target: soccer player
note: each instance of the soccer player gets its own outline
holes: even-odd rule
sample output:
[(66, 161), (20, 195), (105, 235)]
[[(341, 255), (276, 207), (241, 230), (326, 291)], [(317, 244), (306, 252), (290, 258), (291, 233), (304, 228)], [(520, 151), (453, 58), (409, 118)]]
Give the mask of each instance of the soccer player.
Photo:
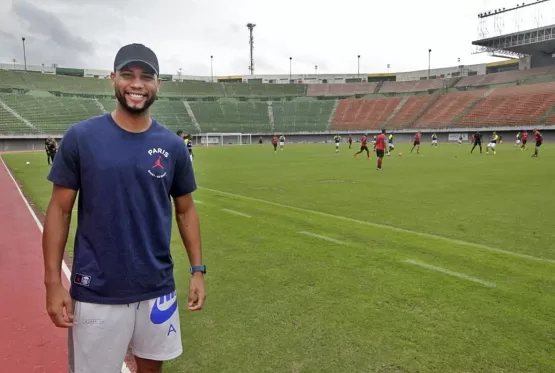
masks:
[[(202, 309), (205, 299), (204, 274), (207, 268), (203, 265), (199, 221), (192, 196), (197, 187), (190, 159), (182, 140), (149, 115), (149, 108), (155, 101), (160, 84), (158, 59), (152, 50), (141, 44), (130, 44), (121, 48), (116, 55), (111, 79), (117, 100), (115, 110), (72, 125), (66, 132), (48, 178), (54, 185), (46, 213), (43, 236), (44, 278), (47, 312), (56, 327), (68, 328), (69, 372), (82, 373), (119, 372), (129, 346), (135, 357), (138, 372), (161, 372), (163, 362), (182, 355), (181, 330), (170, 246), (172, 221), (172, 197), (177, 225), (191, 265), (188, 298), (183, 304), (192, 312)], [(62, 283), (61, 268), (73, 207), (79, 193), (77, 228), (74, 245), (74, 255), (69, 294)]]
[(521, 133), (520, 131), (516, 133), (516, 141), (514, 146), (519, 146), (521, 142)]
[(434, 132), (431, 137), (432, 141), (431, 147), (436, 146), (437, 148), (438, 144), (438, 138), (436, 133)]
[(367, 146), (367, 136), (366, 134), (361, 137), (361, 146), (359, 151), (354, 154), (354, 156), (355, 158), (364, 151), (366, 151), (368, 159), (369, 160), (371, 159), (368, 147)]
[(262, 136), (259, 136), (258, 141), (259, 145), (262, 146), (263, 140)]
[(490, 154), (489, 153), (489, 149), (492, 149), (494, 155), (496, 154), (496, 150), (495, 150), (498, 140), (499, 142), (499, 137), (496, 133), (495, 130), (492, 135), (491, 139), (487, 146), (486, 151), (486, 155)]
[(285, 140), (285, 136), (283, 135), (281, 135), (279, 141), (280, 139), (280, 149), (283, 151)]
[(45, 141), (45, 150), (47, 155), (47, 159), (48, 165), (52, 165), (57, 152), (58, 146), (58, 145), (55, 139), (51, 137), (48, 137)]
[(463, 141), (463, 136), (461, 135), (463, 134), (459, 135), (458, 141), (458, 145), (461, 145)]
[(478, 131), (476, 131), (473, 135), (473, 146), (470, 153), (472, 154), (476, 146), (479, 146), (480, 152), (482, 155), (482, 136), (480, 132)]
[(350, 133), (348, 137), (349, 149), (351, 149), (352, 143), (352, 136), (351, 137)]
[(390, 152), (395, 149), (394, 142), (394, 137), (393, 133), (390, 133), (388, 137), (388, 144), (387, 155), (390, 156)]
[(386, 143), (386, 136), (385, 134), (386, 130), (382, 128), (382, 132), (381, 134), (377, 136), (376, 142), (374, 146), (374, 150), (378, 159), (377, 162), (377, 169), (378, 171), (382, 171), (382, 163), (385, 151)]
[(532, 157), (538, 157), (539, 148), (540, 148), (543, 142), (543, 137), (540, 132), (536, 129), (533, 130), (533, 131), (536, 141), (535, 147), (535, 151)]
[(415, 134), (414, 139), (413, 147), (410, 152), (412, 153), (415, 148), (417, 149), (417, 154), (419, 154), (420, 144), (420, 142), (422, 134), (419, 132)]
[(523, 131), (521, 136), (522, 140), (521, 150), (526, 150), (527, 139), (529, 135), (527, 130), (526, 130), (524, 131)]
[(339, 151), (339, 147), (341, 138), (337, 133), (337, 136), (336, 134), (334, 138), (336, 149), (336, 153), (340, 152)]
[(275, 134), (272, 139), (272, 144), (274, 149), (274, 153), (276, 153), (277, 150), (278, 138)]
[(192, 145), (193, 147), (192, 140), (192, 135), (190, 134), (188, 134), (185, 140), (185, 143), (188, 150), (191, 162), (193, 162), (194, 155), (193, 152)]

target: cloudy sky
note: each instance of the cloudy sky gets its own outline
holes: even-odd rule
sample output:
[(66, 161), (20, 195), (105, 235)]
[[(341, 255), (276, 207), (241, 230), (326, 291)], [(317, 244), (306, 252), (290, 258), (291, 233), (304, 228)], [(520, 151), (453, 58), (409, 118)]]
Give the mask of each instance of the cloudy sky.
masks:
[[(471, 41), (478, 38), (479, 25), (477, 14), (483, 11), (516, 5), (516, 1), (500, 0), (343, 0), (339, 1), (323, 0), (80, 0), (0, 0), (0, 63), (10, 63), (15, 58), (18, 62), (23, 60), (21, 37), (26, 36), (27, 64), (55, 63), (64, 67), (111, 69), (114, 56), (120, 46), (132, 42), (141, 42), (151, 47), (158, 54), (162, 73), (171, 74), (182, 68), (185, 75), (210, 75), (210, 55), (214, 55), (214, 75), (231, 75), (248, 74), (249, 52), (247, 22), (255, 22), (255, 74), (287, 74), (289, 70), (289, 56), (293, 57), (293, 73), (313, 73), (316, 64), (320, 73), (345, 73), (357, 71), (357, 55), (361, 54), (360, 65), (361, 73), (387, 72), (387, 64), (391, 64), (391, 72), (427, 69), (428, 47), (432, 49), (432, 68), (457, 65), (457, 57), (464, 65), (501, 60), (484, 54), (473, 55)], [(511, 14), (487, 21), (488, 36), (494, 34), (497, 25), (505, 33), (555, 22), (554, 1), (548, 1), (545, 6), (534, 6), (515, 15)]]

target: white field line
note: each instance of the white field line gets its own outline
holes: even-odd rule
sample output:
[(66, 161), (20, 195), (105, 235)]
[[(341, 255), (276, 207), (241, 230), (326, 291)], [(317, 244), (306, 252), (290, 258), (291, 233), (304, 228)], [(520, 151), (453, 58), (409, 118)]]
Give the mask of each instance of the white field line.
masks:
[(247, 218), (251, 218), (251, 216), (247, 214), (233, 210), (227, 209), (221, 209), (221, 211), (224, 211), (229, 213), (232, 214), (239, 216), (245, 217)]
[(196, 200), (195, 198), (194, 203), (197, 204), (204, 204), (204, 202), (199, 200)]
[(301, 234), (312, 237), (317, 238), (331, 242), (342, 245), (344, 245), (347, 243), (329, 237), (313, 233), (304, 231), (301, 231), (296, 233)]
[(408, 258), (405, 262), (428, 269), (439, 272), (456, 277), (468, 280), (474, 282), (479, 283), (487, 287), (496, 287), (496, 283), (489, 282), (476, 278), (469, 276), (465, 274), (456, 272), (443, 268), (435, 266), (421, 262), (409, 259)]
[(447, 242), (476, 248), (490, 251), (525, 259), (526, 259), (555, 264), (555, 260), (537, 257), (525, 254), (522, 254), (509, 251), (484, 245), (427, 233), (409, 230), (392, 226), (354, 219), (342, 216), (286, 205), (275, 202), (260, 199), (203, 187), (198, 187), (200, 189), (220, 194), (266, 204), (293, 210), (312, 214), (324, 217), (337, 219), (354, 223), (403, 233)]
[[(43, 227), (40, 221), (26, 199), (23, 194), (20, 188), (3, 159), (1, 156), (0, 159), (6, 171), (12, 180), (18, 191), (22, 199), (27, 207), (37, 226), (41, 233), (43, 233)], [(71, 272), (65, 261), (62, 260), (62, 270), (67, 279), (71, 284)], [(124, 361), (121, 369), (121, 373), (132, 373)]]

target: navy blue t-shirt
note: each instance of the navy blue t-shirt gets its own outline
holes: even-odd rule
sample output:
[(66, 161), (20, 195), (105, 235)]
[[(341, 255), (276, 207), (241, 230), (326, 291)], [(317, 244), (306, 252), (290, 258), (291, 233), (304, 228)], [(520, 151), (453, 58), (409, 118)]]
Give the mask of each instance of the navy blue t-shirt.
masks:
[(65, 132), (48, 178), (52, 183), (78, 190), (78, 223), (74, 246), (74, 255), (70, 295), (77, 301), (106, 304), (126, 304), (159, 297), (174, 291), (173, 262), (170, 251), (172, 220), (172, 202), (170, 196), (175, 198), (195, 191), (197, 187), (188, 151), (182, 139), (153, 119), (150, 129), (142, 133), (132, 133), (119, 128), (109, 113), (73, 125)]

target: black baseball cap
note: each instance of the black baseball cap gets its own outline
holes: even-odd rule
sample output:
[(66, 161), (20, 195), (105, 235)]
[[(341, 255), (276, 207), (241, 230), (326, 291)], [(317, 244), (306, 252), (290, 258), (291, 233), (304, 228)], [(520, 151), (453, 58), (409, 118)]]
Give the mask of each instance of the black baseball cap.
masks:
[(125, 66), (131, 63), (141, 63), (146, 65), (153, 70), (156, 75), (159, 75), (159, 66), (157, 57), (155, 53), (149, 48), (142, 44), (134, 43), (123, 46), (116, 55), (114, 62), (114, 71), (118, 71)]

